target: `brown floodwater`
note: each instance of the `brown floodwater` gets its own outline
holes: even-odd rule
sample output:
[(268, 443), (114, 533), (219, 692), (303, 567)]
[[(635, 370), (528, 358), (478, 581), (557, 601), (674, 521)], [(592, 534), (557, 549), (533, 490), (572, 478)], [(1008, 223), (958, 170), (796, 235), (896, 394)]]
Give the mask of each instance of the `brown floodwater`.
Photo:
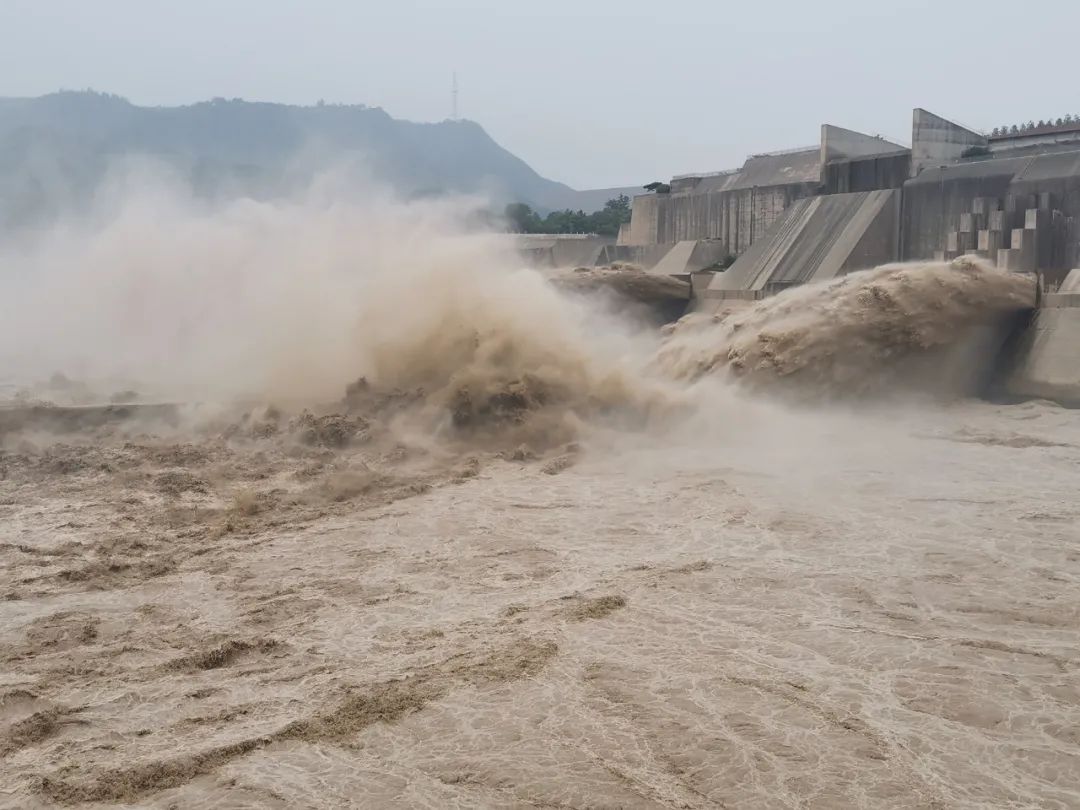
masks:
[[(1080, 416), (1048, 402), (996, 406), (972, 399), (1010, 316), (1031, 303), (1031, 281), (968, 262), (881, 268), (775, 297), (722, 317), (693, 316), (665, 333), (618, 318), (618, 303), (561, 296), (537, 274), (477, 264), (465, 248), (411, 241), (418, 275), (386, 273), (374, 293), (345, 271), (330, 279), (308, 272), (336, 234), (358, 264), (370, 257), (345, 220), (315, 240), (270, 227), (252, 262), (239, 262), (215, 219), (194, 258), (146, 238), (147, 265), (173, 268), (158, 290), (112, 231), (97, 249), (114, 280), (61, 336), (47, 320), (23, 319), (50, 331), (18, 360), (64, 369), (80, 348), (111, 389), (56, 376), (29, 389), (5, 378), (5, 395), (22, 404), (0, 412), (0, 799), (3, 807), (872, 808), (1077, 807), (1080, 803)], [(205, 394), (227, 383), (280, 407), (211, 407)], [(108, 399), (148, 401), (126, 410), (55, 408)], [(333, 407), (302, 413), (294, 401), (342, 394)], [(252, 279), (227, 275), (235, 267), (259, 281), (260, 296), (232, 296)], [(143, 388), (118, 391), (119, 381), (153, 374)], [(160, 404), (179, 390), (199, 406)]]
[(0, 669), (0, 803), (16, 808), (58, 804), (164, 807), (1075, 807), (1080, 800), (1080, 681), (1076, 676), (1080, 619), (1080, 419), (1049, 403), (997, 406), (971, 402), (864, 410), (784, 408), (746, 400), (736, 416), (690, 423), (662, 437), (598, 430), (568, 448), (430, 460), (400, 450), (336, 448), (333, 434), (304, 443), (156, 435), (96, 437), (93, 441), (25, 444), (4, 454), (1, 470)]

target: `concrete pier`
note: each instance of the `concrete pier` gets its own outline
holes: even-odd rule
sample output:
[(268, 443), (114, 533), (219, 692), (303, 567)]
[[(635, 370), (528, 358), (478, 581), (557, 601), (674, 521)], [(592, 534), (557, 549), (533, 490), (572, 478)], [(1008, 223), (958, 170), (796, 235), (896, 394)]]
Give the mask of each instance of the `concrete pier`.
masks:
[(1073, 269), (1057, 293), (1044, 295), (1039, 308), (1017, 341), (1012, 368), (1006, 381), (1005, 392), (1009, 397), (1020, 399), (1031, 398), (1049, 399), (1070, 407), (1080, 407), (1080, 269)]

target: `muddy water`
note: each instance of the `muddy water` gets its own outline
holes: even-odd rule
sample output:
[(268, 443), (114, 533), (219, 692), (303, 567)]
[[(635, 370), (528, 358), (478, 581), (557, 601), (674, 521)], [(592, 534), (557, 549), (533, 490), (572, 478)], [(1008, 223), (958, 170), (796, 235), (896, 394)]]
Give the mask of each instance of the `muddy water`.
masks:
[[(1080, 419), (1042, 402), (1006, 407), (964, 403), (855, 414), (747, 408), (659, 440), (593, 431), (581, 445), (540, 458), (484, 456), (436, 470), (388, 455), (365, 460), (368, 477), (358, 482), (360, 459), (147, 439), (5, 456), (0, 492), (3, 533), (0, 616), (0, 803), (6, 806), (273, 807), (1076, 807), (1080, 801), (1080, 506)], [(332, 472), (340, 489), (315, 486)]]

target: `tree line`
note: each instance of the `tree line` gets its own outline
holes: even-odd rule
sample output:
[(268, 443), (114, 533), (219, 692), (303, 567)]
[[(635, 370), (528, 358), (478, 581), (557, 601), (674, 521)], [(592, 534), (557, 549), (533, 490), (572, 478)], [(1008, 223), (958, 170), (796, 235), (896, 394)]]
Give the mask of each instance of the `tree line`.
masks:
[(1056, 119), (1039, 120), (1038, 122), (1030, 121), (1024, 123), (995, 127), (991, 133), (991, 136), (1017, 135), (1047, 127), (1059, 127), (1071, 125), (1075, 123), (1080, 123), (1080, 116), (1074, 116), (1070, 114)]
[(523, 203), (514, 203), (506, 206), (504, 214), (508, 229), (513, 233), (534, 234), (596, 234), (606, 236), (617, 236), (620, 225), (630, 221), (631, 211), (630, 197), (624, 195), (620, 195), (607, 201), (601, 210), (587, 214), (581, 210), (576, 211), (569, 209), (553, 211), (542, 217), (528, 205)]

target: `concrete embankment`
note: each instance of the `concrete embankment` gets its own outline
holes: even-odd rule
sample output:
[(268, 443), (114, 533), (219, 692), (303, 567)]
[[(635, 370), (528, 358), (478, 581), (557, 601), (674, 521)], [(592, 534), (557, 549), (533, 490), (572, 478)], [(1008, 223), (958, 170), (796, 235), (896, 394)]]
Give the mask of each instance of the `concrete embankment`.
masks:
[(1004, 395), (1015, 399), (1038, 398), (1049, 399), (1070, 407), (1080, 407), (1080, 268), (1071, 271), (1057, 293), (1043, 295), (1040, 306), (1015, 338), (1010, 366), (1004, 386)]

